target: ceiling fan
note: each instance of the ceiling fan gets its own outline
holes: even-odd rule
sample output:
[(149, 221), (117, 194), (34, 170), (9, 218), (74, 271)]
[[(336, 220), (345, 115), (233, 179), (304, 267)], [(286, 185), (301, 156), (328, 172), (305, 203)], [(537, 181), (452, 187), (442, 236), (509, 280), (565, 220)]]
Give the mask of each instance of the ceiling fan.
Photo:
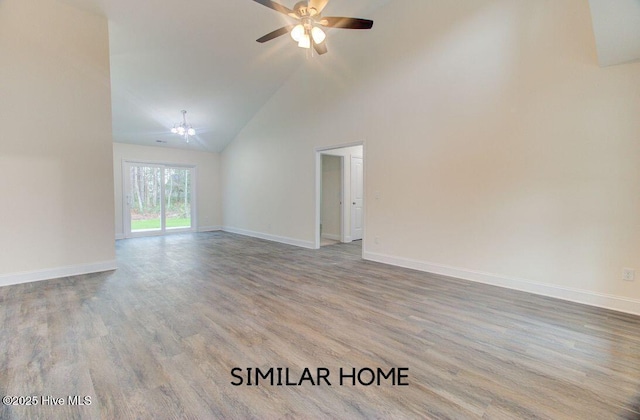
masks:
[(321, 14), (329, 0), (315, 0), (301, 1), (296, 4), (292, 10), (278, 3), (268, 0), (253, 0), (256, 2), (286, 15), (299, 21), (298, 24), (285, 26), (267, 34), (256, 40), (260, 43), (263, 43), (288, 33), (297, 42), (299, 47), (309, 49), (313, 46), (316, 52), (320, 55), (324, 54), (328, 51), (325, 42), (326, 35), (320, 27), (351, 29), (371, 29), (373, 25), (373, 21), (359, 18), (341, 17), (323, 17)]

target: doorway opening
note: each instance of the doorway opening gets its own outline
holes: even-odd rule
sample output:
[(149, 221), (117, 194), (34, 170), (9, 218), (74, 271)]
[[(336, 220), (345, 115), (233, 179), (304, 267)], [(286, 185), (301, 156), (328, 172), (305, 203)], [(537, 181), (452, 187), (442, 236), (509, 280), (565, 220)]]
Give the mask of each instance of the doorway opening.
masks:
[(364, 143), (355, 143), (347, 145), (316, 149), (316, 237), (315, 248), (338, 243), (346, 243), (363, 240), (364, 231)]
[(127, 162), (123, 163), (124, 200), (123, 218), (125, 230), (125, 237), (147, 236), (181, 232), (195, 232), (195, 219), (194, 214), (195, 208), (194, 167), (186, 166), (133, 162)]

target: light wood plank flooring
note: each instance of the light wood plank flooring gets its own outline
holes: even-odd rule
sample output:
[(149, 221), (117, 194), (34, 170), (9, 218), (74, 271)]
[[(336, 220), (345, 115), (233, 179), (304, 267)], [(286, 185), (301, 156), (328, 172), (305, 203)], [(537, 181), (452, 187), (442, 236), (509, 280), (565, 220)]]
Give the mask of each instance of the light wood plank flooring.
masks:
[[(640, 318), (633, 316), (479, 284), (363, 261), (359, 244), (338, 244), (313, 251), (220, 232), (118, 241), (118, 271), (0, 288), (0, 395), (91, 396), (91, 406), (0, 406), (0, 418), (102, 418), (106, 419), (221, 418), (403, 418), (512, 419), (516, 418), (589, 419), (640, 418)], [(305, 368), (327, 367), (333, 386), (304, 384), (300, 386), (233, 386), (232, 367), (288, 367), (298, 377)], [(409, 367), (409, 386), (392, 386), (388, 381), (379, 386), (338, 386), (339, 368)]]

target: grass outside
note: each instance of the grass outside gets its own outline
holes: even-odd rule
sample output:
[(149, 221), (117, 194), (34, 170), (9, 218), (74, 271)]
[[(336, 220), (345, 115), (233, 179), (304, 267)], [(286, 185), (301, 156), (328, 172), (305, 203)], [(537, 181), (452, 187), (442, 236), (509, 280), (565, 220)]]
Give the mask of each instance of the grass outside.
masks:
[[(159, 218), (155, 219), (137, 220), (131, 220), (131, 230), (134, 231), (141, 230), (160, 229), (161, 226), (161, 222)], [(191, 222), (190, 218), (170, 218), (166, 220), (166, 228), (187, 228), (191, 227)]]

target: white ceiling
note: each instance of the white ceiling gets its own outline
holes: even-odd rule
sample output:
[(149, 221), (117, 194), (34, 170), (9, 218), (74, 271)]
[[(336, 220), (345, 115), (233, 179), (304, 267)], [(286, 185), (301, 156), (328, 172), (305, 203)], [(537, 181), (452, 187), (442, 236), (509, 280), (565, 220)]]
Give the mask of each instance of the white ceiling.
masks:
[[(228, 144), (306, 58), (304, 50), (296, 47), (290, 37), (285, 36), (261, 45), (254, 40), (294, 20), (250, 0), (193, 0), (186, 2), (163, 0), (61, 0), (71, 5), (109, 18), (113, 125), (113, 137), (116, 142), (216, 151), (221, 151)], [(390, 0), (332, 0), (326, 7), (324, 15), (363, 17)], [(187, 120), (198, 132), (189, 146), (180, 137), (169, 132), (170, 128), (182, 120), (181, 109), (187, 110)], [(348, 31), (338, 29), (328, 32), (328, 45), (331, 49), (331, 37), (348, 36)], [(292, 8), (296, 0), (281, 0), (281, 4)]]
[[(165, 0), (61, 0), (84, 10), (104, 16), (109, 20), (113, 124), (113, 136), (115, 142), (205, 150), (217, 152), (223, 150), (305, 59), (305, 54), (287, 35), (262, 45), (254, 40), (269, 32), (290, 23), (290, 19), (251, 0), (192, 0), (188, 2)], [(600, 65), (612, 65), (640, 59), (640, 0), (590, 0)], [(322, 14), (369, 18), (372, 12), (392, 0), (331, 0)], [(169, 129), (181, 119), (181, 109), (187, 110), (187, 120), (197, 131), (197, 137), (187, 146), (179, 136), (170, 134)], [(350, 34), (344, 30), (332, 30), (328, 34), (329, 55), (331, 44)], [(291, 8), (297, 0), (280, 0), (281, 4)]]
[(601, 66), (607, 66), (640, 61), (640, 0), (589, 0), (593, 23), (599, 62)]

